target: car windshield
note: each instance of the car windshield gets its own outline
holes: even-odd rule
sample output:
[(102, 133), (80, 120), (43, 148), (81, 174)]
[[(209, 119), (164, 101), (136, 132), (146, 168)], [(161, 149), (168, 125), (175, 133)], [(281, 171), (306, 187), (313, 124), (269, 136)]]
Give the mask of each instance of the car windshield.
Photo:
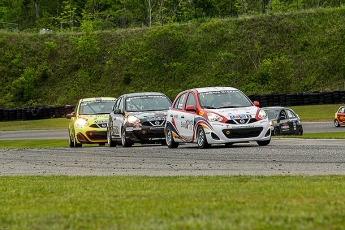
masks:
[(112, 110), (113, 107), (115, 103), (115, 101), (95, 101), (91, 102), (84, 102), (80, 104), (79, 113), (80, 115), (84, 115), (103, 114), (109, 114)]
[(279, 110), (270, 110), (264, 109), (267, 114), (268, 118), (268, 119), (273, 120), (271, 119), (276, 119), (278, 118)]
[(152, 111), (156, 111), (167, 110), (171, 107), (171, 101), (166, 96), (156, 95), (146, 95), (144, 96), (140, 96), (130, 97), (126, 99), (126, 110), (129, 112)]
[(212, 91), (199, 93), (198, 95), (201, 107), (203, 108), (210, 109), (231, 108), (244, 107), (253, 106), (252, 102), (240, 91), (238, 90), (226, 90), (224, 91)]

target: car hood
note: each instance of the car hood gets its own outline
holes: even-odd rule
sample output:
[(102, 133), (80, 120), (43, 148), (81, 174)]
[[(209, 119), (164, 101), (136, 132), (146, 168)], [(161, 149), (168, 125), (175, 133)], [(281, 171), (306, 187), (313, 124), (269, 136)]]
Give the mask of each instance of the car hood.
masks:
[(128, 115), (131, 115), (136, 117), (141, 121), (146, 121), (161, 120), (165, 120), (166, 118), (167, 112), (165, 111), (145, 111), (141, 112), (129, 112)]
[(79, 118), (82, 118), (87, 119), (89, 127), (95, 125), (100, 128), (106, 128), (109, 116), (109, 114), (96, 114), (94, 115), (80, 115)]
[(255, 117), (259, 108), (255, 106), (250, 106), (252, 107), (244, 107), (230, 108), (226, 108), (207, 110), (209, 111), (217, 113), (222, 115), (228, 118), (229, 119), (246, 118), (249, 116), (253, 118)]

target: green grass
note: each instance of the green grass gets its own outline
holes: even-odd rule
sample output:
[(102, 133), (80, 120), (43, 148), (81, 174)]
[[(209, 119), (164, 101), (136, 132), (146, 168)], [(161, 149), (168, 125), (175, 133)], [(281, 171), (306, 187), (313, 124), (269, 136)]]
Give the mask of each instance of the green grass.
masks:
[(26, 130), (49, 130), (64, 129), (68, 129), (69, 119), (65, 118), (52, 118), (50, 119), (31, 120), (19, 121), (4, 121), (0, 122), (0, 131), (7, 131)]
[(302, 122), (333, 122), (334, 118), (334, 115), (342, 104), (328, 104), (324, 105), (316, 105), (296, 106), (286, 106), (292, 109), (298, 114), (301, 119)]
[(1, 195), (0, 224), (2, 229), (157, 229), (333, 229), (343, 229), (345, 225), (344, 221), (345, 199), (345, 176), (203, 176), (153, 177), (131, 176), (114, 176), (98, 177), (94, 176), (80, 177), (54, 176), (5, 176), (1, 178), (0, 189)]

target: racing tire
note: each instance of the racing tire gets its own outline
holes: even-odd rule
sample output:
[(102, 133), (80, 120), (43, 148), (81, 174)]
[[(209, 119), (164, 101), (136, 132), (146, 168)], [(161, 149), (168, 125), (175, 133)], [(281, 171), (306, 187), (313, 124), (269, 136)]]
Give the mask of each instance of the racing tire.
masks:
[(175, 142), (173, 138), (172, 130), (168, 127), (166, 129), (166, 145), (170, 148), (177, 148), (179, 145), (179, 143)]
[(270, 143), (271, 139), (270, 139), (266, 141), (257, 141), (257, 144), (260, 146), (266, 146)]
[(334, 121), (334, 126), (336, 127), (340, 127), (339, 121), (336, 119)]
[(126, 132), (124, 128), (123, 127), (121, 134), (121, 138), (122, 146), (125, 147), (131, 147), (132, 145), (132, 143), (127, 140), (126, 136)]
[(71, 136), (69, 132), (69, 147), (73, 148), (74, 146), (74, 141), (73, 141)]
[(210, 145), (207, 141), (205, 132), (203, 128), (201, 127), (203, 126), (198, 126), (197, 131), (197, 144), (199, 148), (204, 149), (209, 147)]
[(301, 127), (300, 129), (299, 127), (297, 135), (301, 135), (299, 136), (303, 135), (303, 131)]
[(116, 147), (117, 143), (116, 142), (112, 140), (111, 134), (109, 130), (107, 130), (107, 142), (109, 147)]
[(272, 133), (273, 136), (277, 136), (280, 135), (280, 131), (278, 127), (275, 127)]
[(77, 143), (77, 141), (76, 137), (74, 137), (74, 141), (72, 142), (74, 142), (74, 146), (75, 148), (82, 147), (82, 144), (81, 143)]

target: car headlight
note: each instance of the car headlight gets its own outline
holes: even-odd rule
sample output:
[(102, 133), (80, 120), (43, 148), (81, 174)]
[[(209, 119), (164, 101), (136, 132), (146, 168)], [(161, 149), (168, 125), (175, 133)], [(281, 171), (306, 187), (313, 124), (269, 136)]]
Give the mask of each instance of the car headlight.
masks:
[(211, 121), (217, 121), (221, 122), (223, 119), (224, 118), (214, 113), (207, 113), (208, 120)]
[(134, 123), (132, 124), (137, 123), (141, 121), (137, 118), (138, 117), (133, 116), (129, 116), (128, 115), (127, 120), (129, 123)]
[(260, 109), (259, 108), (258, 117), (260, 119), (265, 119), (267, 116), (266, 112), (264, 110)]
[(271, 126), (277, 124), (277, 120), (270, 120), (269, 123)]
[(80, 127), (86, 126), (88, 122), (88, 121), (82, 118), (78, 118), (76, 121), (76, 125)]

